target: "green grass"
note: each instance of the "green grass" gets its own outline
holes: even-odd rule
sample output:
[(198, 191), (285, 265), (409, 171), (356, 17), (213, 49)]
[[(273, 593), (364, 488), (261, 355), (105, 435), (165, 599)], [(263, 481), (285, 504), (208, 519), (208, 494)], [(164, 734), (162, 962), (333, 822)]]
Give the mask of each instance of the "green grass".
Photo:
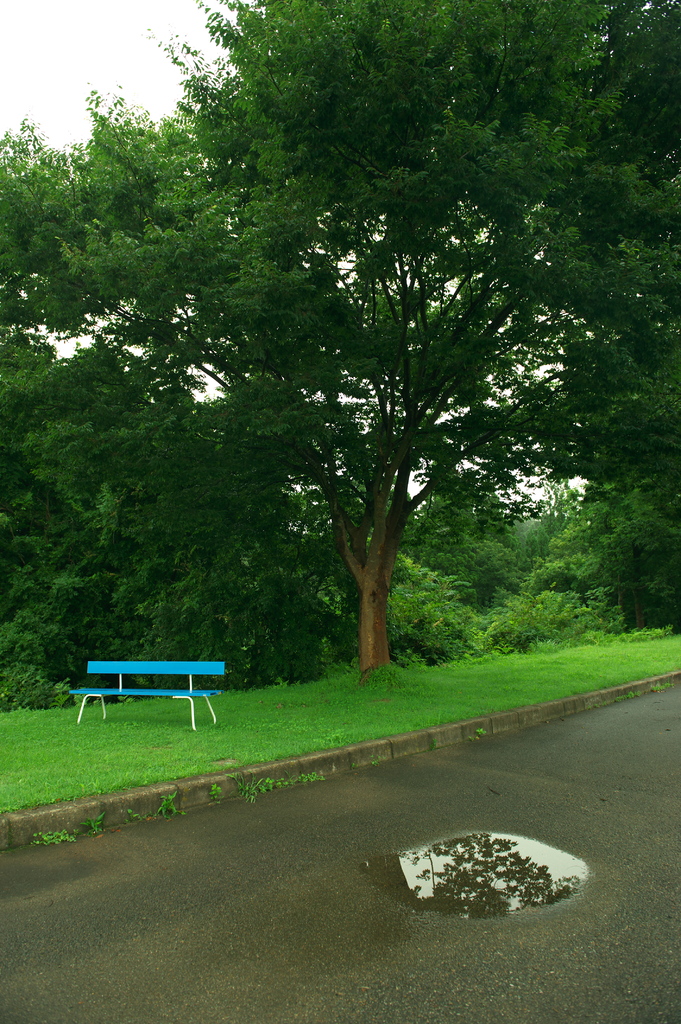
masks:
[(438, 668), (390, 669), (394, 678), (358, 687), (356, 673), (340, 671), (314, 683), (222, 694), (213, 701), (219, 725), (213, 726), (203, 699), (197, 701), (197, 733), (191, 732), (187, 702), (162, 698), (107, 705), (107, 720), (102, 721), (100, 702), (87, 705), (80, 725), (76, 725), (78, 708), (0, 713), (0, 812), (220, 770), (217, 760), (230, 758), (243, 765), (295, 755), (576, 694), (681, 668), (681, 636), (637, 643), (621, 643), (491, 658)]

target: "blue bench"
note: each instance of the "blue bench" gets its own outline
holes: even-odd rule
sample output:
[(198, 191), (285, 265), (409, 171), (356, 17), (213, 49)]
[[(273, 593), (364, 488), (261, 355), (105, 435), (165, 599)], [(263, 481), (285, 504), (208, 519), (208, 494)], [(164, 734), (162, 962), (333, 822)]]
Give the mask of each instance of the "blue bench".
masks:
[[(119, 688), (99, 688), (95, 687), (69, 690), (70, 694), (83, 696), (77, 724), (80, 723), (86, 701), (90, 697), (99, 697), (102, 704), (103, 718), (106, 718), (104, 696), (164, 696), (176, 699), (186, 699), (190, 702), (192, 729), (196, 732), (194, 705), (194, 697), (204, 697), (216, 725), (216, 718), (208, 697), (222, 694), (222, 690), (199, 690), (193, 688), (193, 675), (224, 675), (224, 662), (135, 662), (113, 661), (89, 661), (88, 666), (88, 674), (117, 674), (119, 678)], [(122, 678), (123, 674), (146, 675), (187, 675), (189, 679), (189, 689), (157, 689), (123, 688)]]

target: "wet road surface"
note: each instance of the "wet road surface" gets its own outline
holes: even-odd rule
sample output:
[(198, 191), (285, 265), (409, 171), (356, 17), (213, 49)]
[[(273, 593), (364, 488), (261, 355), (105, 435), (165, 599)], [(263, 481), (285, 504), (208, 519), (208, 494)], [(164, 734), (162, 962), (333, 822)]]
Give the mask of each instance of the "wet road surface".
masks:
[[(263, 794), (254, 805), (235, 800), (58, 846), (32, 847), (0, 853), (0, 1024), (412, 1024), (472, 1021), (476, 1024), (681, 1024), (681, 686), (529, 729), (380, 764), (321, 782)], [(373, 883), (365, 862), (467, 833), (484, 831), (526, 836), (585, 860), (590, 873), (578, 896), (555, 905), (491, 918), (465, 918), (416, 909)]]

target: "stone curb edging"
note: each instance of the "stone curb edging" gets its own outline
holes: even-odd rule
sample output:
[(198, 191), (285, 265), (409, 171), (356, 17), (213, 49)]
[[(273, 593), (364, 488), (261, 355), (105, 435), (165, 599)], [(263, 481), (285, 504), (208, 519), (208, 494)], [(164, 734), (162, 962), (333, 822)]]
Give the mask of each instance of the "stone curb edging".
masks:
[(104, 812), (107, 828), (127, 823), (130, 819), (128, 811), (142, 819), (156, 816), (164, 799), (173, 796), (178, 811), (212, 803), (211, 790), (216, 785), (220, 787), (222, 799), (239, 795), (234, 773), (248, 781), (295, 779), (304, 774), (315, 773), (326, 776), (394, 758), (419, 753), (489, 735), (519, 730), (579, 712), (606, 705), (633, 694), (638, 695), (681, 682), (681, 670), (613, 687), (452, 723), (433, 726), (410, 732), (289, 758), (187, 778), (1, 814), (0, 819), (0, 850), (12, 849), (30, 844), (36, 834), (65, 830), (71, 833), (77, 832), (88, 818), (95, 819)]

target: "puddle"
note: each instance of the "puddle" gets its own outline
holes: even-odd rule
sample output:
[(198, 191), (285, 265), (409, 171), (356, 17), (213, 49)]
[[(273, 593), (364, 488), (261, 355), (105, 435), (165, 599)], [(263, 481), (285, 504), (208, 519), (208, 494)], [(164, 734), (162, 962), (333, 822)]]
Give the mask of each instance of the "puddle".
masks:
[(504, 915), (515, 911), (552, 905), (575, 895), (588, 873), (587, 864), (569, 854), (534, 840), (505, 834), (478, 832), (437, 842), (430, 846), (386, 856), (372, 857), (363, 867), (377, 886), (415, 910), (429, 910), (466, 917), (484, 917)]

